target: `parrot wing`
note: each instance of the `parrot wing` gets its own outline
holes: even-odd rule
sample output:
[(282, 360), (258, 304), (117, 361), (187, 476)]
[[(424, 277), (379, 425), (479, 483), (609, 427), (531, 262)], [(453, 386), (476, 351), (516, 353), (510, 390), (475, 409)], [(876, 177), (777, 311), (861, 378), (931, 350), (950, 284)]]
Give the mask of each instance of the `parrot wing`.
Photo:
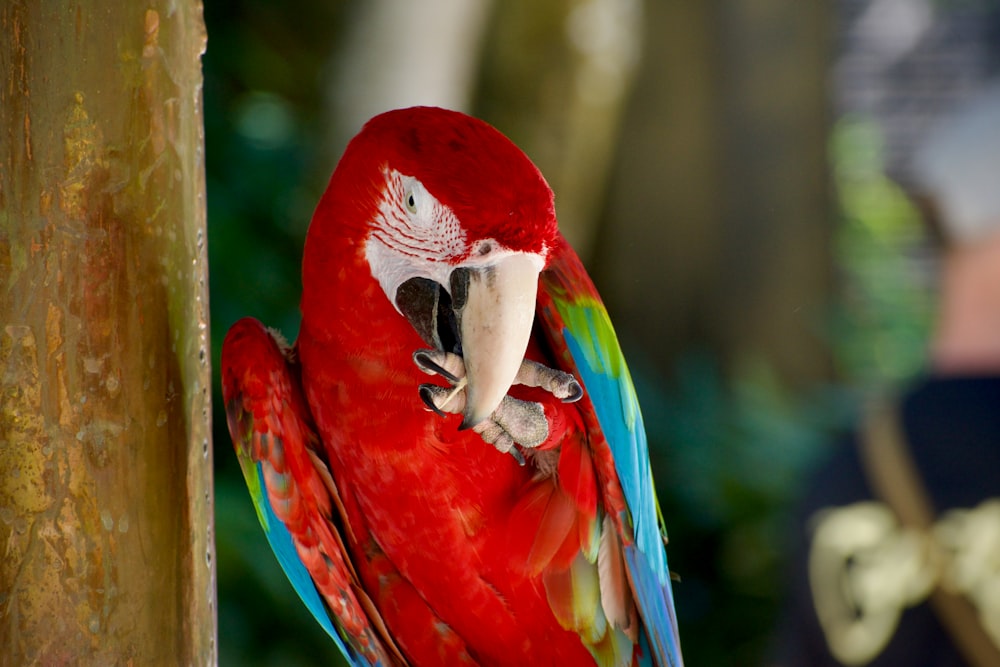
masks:
[(260, 522), (277, 559), (305, 605), (334, 641), (352, 666), (369, 665), (395, 666), (407, 663), (390, 638), (372, 602), (364, 592), (339, 532), (345, 521), (343, 507), (319, 445), (288, 344), (251, 317), (237, 322), (228, 332), (222, 348), (222, 383), (230, 433)]
[[(579, 258), (565, 240), (560, 236), (547, 269), (542, 272), (539, 286), (538, 313), (545, 335), (559, 366), (577, 377), (585, 387), (584, 397), (580, 403), (589, 449), (602, 500), (619, 539), (608, 541), (622, 551), (627, 579), (658, 666), (681, 667), (682, 661), (664, 540), (665, 532), (655, 492), (643, 422), (634, 388), (609, 317)], [(613, 580), (614, 568), (602, 565), (601, 579)]]

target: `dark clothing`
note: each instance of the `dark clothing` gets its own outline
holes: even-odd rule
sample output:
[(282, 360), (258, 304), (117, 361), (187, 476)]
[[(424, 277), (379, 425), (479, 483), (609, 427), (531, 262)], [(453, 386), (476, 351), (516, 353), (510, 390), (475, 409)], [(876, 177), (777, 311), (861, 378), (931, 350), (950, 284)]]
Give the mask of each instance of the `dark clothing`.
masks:
[[(1000, 498), (1000, 377), (927, 378), (904, 395), (900, 412), (906, 441), (938, 520), (945, 511), (955, 508), (973, 509), (989, 498)], [(854, 434), (841, 442), (811, 481), (796, 521), (789, 601), (780, 631), (775, 664), (784, 667), (817, 667), (841, 665), (832, 655), (814, 605), (814, 595), (809, 576), (809, 558), (817, 525), (826, 515), (816, 513), (826, 508), (848, 508), (859, 502), (875, 500), (867, 479)], [(966, 665), (924, 595), (904, 608), (889, 642), (866, 664), (875, 667), (941, 667)], [(842, 582), (830, 583), (831, 591)], [(845, 561), (845, 572), (853, 563)]]

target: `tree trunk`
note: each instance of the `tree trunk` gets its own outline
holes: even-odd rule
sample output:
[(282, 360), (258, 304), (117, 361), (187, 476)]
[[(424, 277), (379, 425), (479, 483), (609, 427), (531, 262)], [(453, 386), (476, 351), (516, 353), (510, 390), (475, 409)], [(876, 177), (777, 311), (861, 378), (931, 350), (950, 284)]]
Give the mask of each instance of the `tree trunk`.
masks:
[(0, 9), (0, 304), (0, 640), (0, 664), (137, 664), (215, 664), (215, 589), (211, 487), (210, 394), (200, 58), (206, 43), (199, 2), (96, 0), (89, 2), (12, 0)]
[(333, 54), (328, 70), (331, 75), (327, 91), (331, 136), (327, 138), (334, 163), (339, 158), (347, 143), (371, 117), (387, 110), (417, 105), (433, 105), (467, 112), (477, 67), (482, 38), (493, 0), (367, 0), (355, 4), (353, 22), (342, 45)]
[(596, 281), (611, 309), (620, 334), (639, 343), (659, 369), (669, 371), (689, 349), (706, 350), (725, 361), (729, 371), (750, 360), (762, 360), (779, 371), (781, 377), (801, 387), (830, 378), (831, 366), (823, 333), (827, 324), (832, 272), (829, 248), (832, 225), (825, 151), (828, 131), (827, 80), (832, 12), (827, 4), (779, 0), (715, 3), (686, 0), (671, 3), (647, 2), (645, 49), (625, 124), (595, 260)]

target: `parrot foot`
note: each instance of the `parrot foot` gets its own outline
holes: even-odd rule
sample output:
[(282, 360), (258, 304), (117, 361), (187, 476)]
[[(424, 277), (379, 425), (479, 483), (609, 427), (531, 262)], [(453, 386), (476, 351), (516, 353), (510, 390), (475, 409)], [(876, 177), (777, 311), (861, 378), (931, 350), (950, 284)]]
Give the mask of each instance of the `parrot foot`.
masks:
[[(510, 453), (523, 466), (524, 457), (514, 444), (529, 448), (537, 447), (548, 438), (548, 423), (541, 404), (505, 396), (500, 405), (489, 418), (473, 427), (473, 431), (502, 453)], [(419, 386), (419, 395), (427, 407), (441, 416), (448, 414), (461, 414), (465, 405), (465, 393), (455, 389), (432, 384), (424, 384)]]
[[(472, 428), (486, 442), (493, 445), (498, 451), (511, 454), (521, 466), (525, 464), (525, 456), (515, 445), (529, 449), (540, 446), (548, 437), (549, 429), (542, 404), (506, 396), (491, 416)], [(428, 408), (441, 416), (448, 414), (461, 414), (465, 407), (466, 372), (462, 356), (438, 350), (418, 350), (413, 355), (414, 362), (425, 374), (442, 376), (451, 384), (451, 388), (430, 384), (419, 385), (420, 398)], [(583, 396), (583, 388), (572, 375), (545, 366), (534, 361), (523, 360), (514, 383), (544, 389), (563, 402), (575, 402)]]
[[(522, 362), (513, 383), (531, 387), (542, 388), (565, 403), (577, 402), (583, 395), (582, 387), (572, 375), (543, 365), (525, 358)], [(455, 387), (465, 378), (465, 365), (461, 356), (451, 353), (438, 350), (417, 350), (413, 355), (414, 362), (422, 371), (430, 375), (440, 375)]]
[(522, 363), (515, 380), (515, 384), (520, 384), (525, 386), (542, 388), (565, 403), (572, 403), (578, 401), (583, 395), (583, 388), (572, 375), (543, 365), (539, 363), (525, 359)]

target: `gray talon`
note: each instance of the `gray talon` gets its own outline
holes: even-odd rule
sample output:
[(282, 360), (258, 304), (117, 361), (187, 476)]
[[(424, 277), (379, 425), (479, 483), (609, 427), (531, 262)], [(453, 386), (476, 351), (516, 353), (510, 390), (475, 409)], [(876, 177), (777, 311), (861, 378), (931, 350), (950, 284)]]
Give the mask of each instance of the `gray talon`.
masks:
[(523, 467), (526, 463), (525, 457), (517, 447), (514, 447), (509, 450), (510, 455), (518, 462), (519, 466)]
[(568, 391), (568, 395), (560, 400), (565, 403), (573, 403), (581, 399), (583, 395), (583, 388), (575, 379), (571, 379), (567, 389)]

